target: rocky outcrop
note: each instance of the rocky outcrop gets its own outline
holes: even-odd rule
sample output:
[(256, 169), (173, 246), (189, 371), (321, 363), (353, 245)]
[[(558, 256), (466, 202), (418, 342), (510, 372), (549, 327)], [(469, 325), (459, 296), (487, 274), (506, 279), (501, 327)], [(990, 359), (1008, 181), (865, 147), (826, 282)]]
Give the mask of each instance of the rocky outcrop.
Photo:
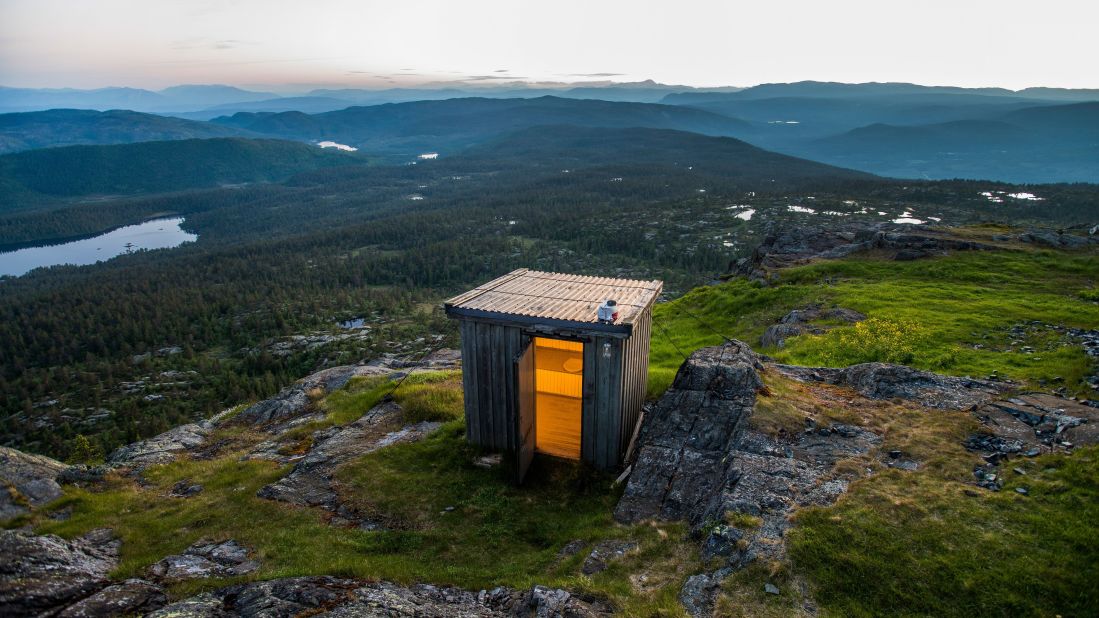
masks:
[(61, 496), (61, 489), (56, 477), (68, 466), (48, 457), (26, 453), (7, 447), (0, 447), (0, 522), (27, 513), (32, 508), (45, 504)]
[(84, 476), (73, 480), (92, 480), (109, 469), (123, 469), (138, 472), (149, 466), (171, 462), (183, 454), (199, 455), (204, 448), (216, 451), (217, 445), (207, 445), (207, 439), (214, 430), (224, 424), (249, 425), (273, 435), (280, 435), (296, 427), (324, 417), (324, 412), (313, 407), (314, 400), (341, 388), (352, 378), (362, 376), (399, 376), (409, 372), (453, 369), (460, 366), (460, 356), (456, 350), (439, 350), (419, 361), (402, 361), (393, 357), (385, 357), (367, 364), (334, 367), (317, 372), (299, 381), (272, 397), (248, 407), (234, 415), (232, 408), (206, 420), (177, 427), (156, 436), (121, 447), (110, 454), (105, 465), (99, 470), (89, 469)]
[(190, 546), (181, 554), (168, 556), (149, 567), (149, 575), (158, 581), (169, 582), (200, 578), (219, 577), (227, 577), (246, 574), (259, 568), (259, 563), (249, 558), (249, 550), (234, 540), (228, 540), (222, 542), (200, 541)]
[(606, 570), (610, 563), (620, 559), (638, 548), (638, 544), (632, 541), (614, 540), (610, 540), (597, 543), (585, 560), (581, 568), (582, 573), (589, 576)]
[(982, 404), (1000, 395), (1008, 389), (1010, 385), (1000, 382), (942, 375), (914, 369), (906, 366), (883, 363), (864, 363), (844, 368), (816, 368), (785, 365), (776, 365), (780, 372), (789, 377), (802, 381), (820, 382), (850, 387), (865, 397), (876, 399), (903, 399), (917, 402), (922, 406), (941, 409), (965, 409)]
[(107, 459), (106, 465), (110, 468), (127, 468), (138, 471), (152, 465), (167, 463), (205, 443), (206, 438), (214, 428), (215, 424), (205, 421), (201, 423), (193, 423), (180, 426), (153, 437), (120, 447), (113, 452)]
[(1058, 249), (1078, 249), (1099, 244), (1099, 239), (1094, 236), (1079, 236), (1062, 231), (1044, 230), (1028, 230), (1019, 236), (1020, 241)]
[(811, 306), (804, 309), (793, 310), (783, 317), (778, 323), (768, 327), (761, 337), (761, 345), (765, 347), (782, 347), (788, 338), (808, 333), (819, 334), (827, 331), (830, 327), (812, 324), (816, 320), (829, 320), (847, 323), (855, 323), (866, 319), (865, 315), (856, 311), (840, 307), (824, 309), (819, 306)]
[(341, 388), (352, 378), (366, 376), (392, 376), (412, 371), (428, 371), (454, 369), (460, 367), (460, 356), (457, 350), (438, 350), (419, 361), (402, 361), (394, 357), (386, 357), (361, 365), (335, 367), (317, 372), (297, 382), (273, 397), (246, 408), (232, 419), (233, 423), (261, 426), (278, 425), (317, 414), (312, 405), (313, 399), (325, 395)]
[(698, 350), (683, 363), (671, 387), (646, 416), (639, 434), (636, 461), (624, 493), (615, 510), (615, 518), (622, 522), (634, 522), (645, 518), (684, 519), (695, 524), (701, 522), (709, 511), (711, 500), (720, 493), (728, 463), (727, 456), (736, 442), (741, 422), (751, 414), (756, 392), (763, 384), (757, 370), (762, 368), (759, 358), (745, 343), (731, 340), (723, 346)]
[(891, 252), (896, 259), (915, 259), (944, 253), (948, 251), (994, 249), (993, 245), (952, 237), (948, 231), (939, 229), (917, 228), (911, 225), (879, 223), (875, 224), (855, 224), (832, 227), (788, 226), (776, 231), (771, 229), (751, 256), (737, 261), (733, 273), (758, 280), (766, 280), (772, 271), (821, 259), (837, 259), (859, 252), (877, 250)]
[(109, 573), (117, 565), (120, 543), (109, 530), (99, 529), (71, 541), (51, 535), (40, 536), (23, 531), (10, 530), (0, 531), (0, 605), (0, 616), (20, 616), (47, 614), (61, 610), (98, 592), (107, 586)]
[(307, 506), (318, 506), (333, 513), (331, 523), (338, 525), (355, 525), (365, 529), (376, 529), (380, 524), (358, 514), (340, 501), (333, 479), (336, 468), (351, 459), (394, 444), (417, 441), (437, 429), (441, 423), (425, 422), (404, 426), (403, 412), (399, 404), (389, 401), (376, 405), (352, 424), (320, 430), (314, 434), (312, 449), (297, 462), (290, 473), (276, 482), (261, 488), (257, 495), (263, 498)]
[(243, 584), (196, 596), (165, 607), (148, 615), (157, 618), (195, 618), (249, 616), (289, 616), (322, 614), (336, 618), (398, 617), (419, 618), (499, 618), (523, 616), (587, 618), (611, 614), (609, 607), (595, 599), (581, 598), (566, 591), (537, 586), (525, 591), (503, 588), (473, 592), (455, 588), (426, 585), (401, 586), (387, 582), (367, 582), (329, 577), (298, 577)]
[(974, 474), (977, 485), (996, 491), (1002, 486), (998, 468), (1014, 458), (1027, 458), (1053, 452), (1069, 452), (1079, 446), (1099, 443), (1099, 409), (1073, 400), (1044, 393), (1024, 393), (1009, 398), (992, 401), (975, 410), (974, 414), (981, 424), (983, 432), (968, 437), (963, 444), (969, 449), (981, 453), (985, 463), (974, 467)]
[[(865, 454), (882, 443), (880, 437), (860, 427), (838, 424), (827, 427), (808, 427), (804, 433), (779, 439), (752, 429), (748, 424), (761, 383), (761, 361), (744, 343), (732, 341), (721, 347), (698, 350), (682, 365), (671, 388), (645, 417), (639, 437), (637, 460), (614, 515), (618, 521), (629, 523), (651, 518), (685, 520), (701, 541), (703, 557), (724, 562), (716, 571), (691, 576), (680, 594), (682, 603), (693, 616), (708, 616), (713, 608), (713, 596), (723, 578), (758, 558), (781, 559), (785, 553), (784, 537), (792, 510), (804, 506), (830, 504), (847, 489), (847, 479), (832, 472), (837, 461)], [(726, 522), (729, 517), (741, 522), (740, 527)]]
[(157, 585), (141, 579), (130, 579), (108, 586), (56, 613), (57, 618), (101, 618), (119, 616), (143, 615), (164, 606), (168, 600), (165, 590)]

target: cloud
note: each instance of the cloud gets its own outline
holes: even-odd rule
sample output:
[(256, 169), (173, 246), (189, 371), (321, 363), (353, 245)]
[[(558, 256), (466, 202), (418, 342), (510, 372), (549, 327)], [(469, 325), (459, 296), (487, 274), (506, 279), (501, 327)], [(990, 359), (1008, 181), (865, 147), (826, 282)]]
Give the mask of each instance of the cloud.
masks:
[(507, 69), (500, 69), (493, 71), (496, 73), (506, 73), (510, 71)]
[(214, 49), (222, 50), (227, 49), (233, 49), (247, 43), (248, 42), (236, 40), (227, 39), (216, 41), (213, 45)]
[(627, 74), (622, 73), (604, 72), (599, 73), (576, 73), (562, 74), (565, 75), (575, 77), (584, 77), (588, 78), (601, 77), (608, 77), (623, 76)]
[(203, 49), (210, 50), (225, 50), (234, 49), (243, 46), (256, 44), (255, 42), (235, 39), (220, 39), (216, 40), (203, 37), (193, 37), (189, 38), (176, 40), (170, 43), (171, 49), (178, 50), (199, 50)]
[(527, 79), (523, 76), (499, 75), (468, 75), (458, 81), (481, 81), (504, 80), (515, 81), (513, 80)]

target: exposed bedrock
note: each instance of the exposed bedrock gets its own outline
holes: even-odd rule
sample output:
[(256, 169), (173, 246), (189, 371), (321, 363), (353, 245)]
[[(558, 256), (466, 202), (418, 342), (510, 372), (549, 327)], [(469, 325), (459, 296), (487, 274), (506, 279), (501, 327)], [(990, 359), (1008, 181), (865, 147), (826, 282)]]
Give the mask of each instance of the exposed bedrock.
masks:
[(1011, 385), (1001, 382), (942, 375), (915, 369), (906, 366), (875, 362), (855, 365), (844, 368), (819, 368), (784, 365), (776, 365), (780, 372), (799, 381), (820, 382), (849, 387), (866, 397), (874, 399), (891, 399), (896, 398), (915, 401), (926, 407), (942, 409), (966, 409), (986, 402), (1009, 390)]
[(71, 541), (51, 535), (35, 535), (28, 532), (15, 530), (0, 531), (0, 616), (63, 616), (68, 618), (134, 615), (160, 608), (167, 600), (164, 590), (153, 583), (137, 579), (114, 582), (109, 581), (109, 574), (118, 564), (120, 543), (109, 529), (97, 529)]
[(28, 513), (30, 509), (47, 503), (61, 496), (62, 492), (57, 478), (67, 468), (65, 464), (45, 456), (30, 454), (6, 447), (0, 447), (0, 521), (6, 520)]
[[(314, 433), (313, 446), (295, 465), (289, 474), (277, 481), (260, 489), (257, 493), (258, 497), (300, 505), (320, 507), (333, 513), (331, 523), (339, 525), (354, 525), (364, 529), (377, 529), (380, 524), (358, 514), (341, 502), (333, 478), (337, 468), (349, 460), (391, 445), (420, 440), (442, 425), (436, 422), (423, 422), (404, 425), (404, 414), (399, 404), (388, 400), (373, 407), (357, 420), (346, 426), (328, 428)], [(270, 457), (271, 447), (261, 443), (252, 456), (257, 457)]]
[(105, 465), (78, 473), (77, 467), (73, 468), (72, 481), (91, 480), (110, 469), (125, 469), (139, 472), (150, 465), (169, 463), (184, 454), (196, 455), (206, 451), (217, 451), (217, 445), (208, 444), (207, 439), (216, 428), (228, 424), (250, 426), (276, 437), (298, 426), (324, 417), (324, 413), (313, 405), (314, 400), (341, 388), (354, 377), (383, 376), (397, 376), (409, 372), (455, 369), (460, 366), (460, 354), (455, 350), (442, 349), (417, 362), (408, 362), (386, 357), (361, 365), (340, 366), (319, 371), (302, 379), (270, 398), (247, 407), (235, 415), (227, 410), (211, 418), (177, 427), (156, 436), (121, 447), (110, 454)]
[[(849, 477), (836, 472), (836, 462), (865, 455), (882, 444), (881, 437), (859, 426), (841, 424), (778, 438), (753, 429), (749, 423), (759, 390), (763, 387), (761, 359), (743, 342), (731, 341), (722, 346), (698, 350), (683, 363), (671, 387), (644, 418), (629, 480), (614, 515), (623, 524), (649, 519), (684, 520), (700, 540), (704, 558), (721, 558), (722, 568), (690, 578), (680, 598), (693, 616), (707, 616), (712, 611), (713, 595), (722, 579), (755, 559), (780, 560), (785, 557), (784, 537), (791, 513), (799, 507), (831, 504), (848, 489)], [(871, 363), (840, 369), (776, 366), (786, 377), (847, 387), (870, 399), (907, 399), (929, 408), (970, 409), (996, 399), (1007, 386), (1002, 383), (943, 376), (896, 365)]]
[(924, 228), (903, 224), (878, 223), (874, 224), (853, 224), (830, 227), (790, 226), (777, 230), (770, 230), (750, 257), (743, 258), (735, 264), (734, 273), (758, 280), (766, 280), (773, 271), (819, 259), (837, 259), (859, 252), (877, 250), (892, 252), (896, 260), (908, 260), (942, 254), (948, 251), (994, 249), (994, 245), (955, 237), (945, 230)]
[(165, 607), (149, 616), (160, 618), (188, 618), (315, 615), (345, 618), (389, 617), (396, 618), (503, 618), (507, 617), (586, 618), (608, 615), (611, 609), (595, 599), (579, 597), (564, 590), (536, 586), (527, 590), (516, 590), (502, 587), (478, 592), (428, 585), (402, 586), (387, 582), (367, 582), (329, 577), (299, 577), (243, 584), (195, 596)]

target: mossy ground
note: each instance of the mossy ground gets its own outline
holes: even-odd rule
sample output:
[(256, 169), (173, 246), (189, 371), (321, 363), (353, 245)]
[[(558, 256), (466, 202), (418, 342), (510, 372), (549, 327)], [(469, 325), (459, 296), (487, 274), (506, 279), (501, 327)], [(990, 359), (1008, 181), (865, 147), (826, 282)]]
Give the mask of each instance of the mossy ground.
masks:
[[(413, 420), (444, 421), (440, 430), (419, 443), (393, 446), (350, 462), (337, 473), (342, 493), (358, 507), (389, 524), (388, 532), (371, 532), (328, 526), (322, 511), (258, 499), (255, 491), (289, 472), (286, 466), (238, 459), (246, 447), (263, 437), (246, 430), (223, 430), (224, 451), (212, 461), (185, 460), (147, 470), (145, 487), (120, 477), (97, 489), (66, 488), (65, 496), (28, 520), (38, 532), (72, 537), (100, 525), (114, 528), (125, 541), (117, 577), (139, 576), (149, 564), (202, 538), (234, 538), (254, 548), (263, 568), (249, 578), (323, 574), (480, 587), (537, 583), (586, 591), (608, 598), (628, 616), (683, 615), (676, 598), (685, 576), (702, 571), (696, 547), (680, 525), (619, 526), (610, 517), (619, 493), (609, 478), (561, 462), (541, 461), (528, 484), (516, 489), (497, 472), (472, 465), (477, 452), (463, 440), (459, 373), (412, 375), (394, 395)], [(752, 424), (768, 433), (798, 432), (808, 416), (822, 424), (842, 422), (867, 426), (884, 437), (881, 449), (900, 450), (923, 464), (916, 473), (885, 470), (874, 454), (838, 465), (838, 473), (858, 479), (835, 506), (800, 511), (791, 532), (789, 562), (755, 565), (727, 579), (717, 605), (721, 615), (782, 616), (808, 614), (807, 599), (826, 615), (1085, 615), (1099, 612), (1096, 592), (1099, 450), (1087, 448), (1071, 456), (1048, 456), (1026, 461), (1023, 476), (1008, 472), (1005, 490), (995, 495), (968, 484), (975, 457), (959, 444), (976, 426), (968, 413), (925, 410), (902, 402), (867, 402), (854, 406), (844, 389), (796, 383), (768, 370)], [(1099, 257), (1029, 250), (963, 254), (913, 262), (884, 262), (868, 256), (784, 270), (777, 283), (766, 287), (740, 280), (699, 289), (655, 309), (649, 392), (663, 392), (686, 354), (730, 336), (755, 344), (763, 330), (790, 310), (812, 303), (856, 309), (879, 321), (867, 332), (840, 325), (824, 335), (795, 337), (783, 349), (763, 350), (786, 363), (839, 364), (877, 360), (901, 346), (910, 365), (953, 374), (985, 375), (993, 371), (1031, 387), (1059, 375), (1071, 393), (1089, 392), (1081, 379), (1091, 368), (1079, 347), (1040, 329), (1027, 336), (1032, 355), (1009, 343), (1008, 328), (1029, 321), (1093, 328), (1099, 323), (1099, 307), (1092, 297), (1099, 277)], [(316, 428), (353, 421), (393, 390), (385, 379), (360, 379), (314, 403), (328, 412), (327, 419), (299, 429), (290, 448), (305, 451)], [(571, 540), (633, 539), (641, 548), (593, 577), (579, 575), (585, 552), (559, 560), (557, 550)], [(168, 498), (170, 486), (184, 477), (206, 487), (190, 499)], [(228, 580), (181, 583), (171, 587), (175, 597), (226, 584)], [(56, 522), (47, 513), (71, 507), (71, 519)], [(778, 596), (763, 593), (765, 581), (779, 584)], [(1012, 491), (1025, 483), (1029, 496)]]

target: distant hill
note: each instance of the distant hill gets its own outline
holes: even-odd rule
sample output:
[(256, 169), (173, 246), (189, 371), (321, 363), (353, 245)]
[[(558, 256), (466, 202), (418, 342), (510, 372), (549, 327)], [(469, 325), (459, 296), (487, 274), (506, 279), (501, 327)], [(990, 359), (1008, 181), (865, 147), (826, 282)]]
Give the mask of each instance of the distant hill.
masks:
[(191, 106), (199, 106), (222, 105), (277, 98), (276, 94), (268, 92), (250, 91), (226, 85), (178, 85), (160, 90), (159, 94), (176, 105)]
[(1003, 120), (1026, 128), (1032, 131), (1044, 131), (1052, 135), (1089, 136), (1093, 139), (1099, 135), (1099, 101), (1063, 105), (1032, 107), (1021, 109), (1003, 116)]
[(344, 109), (356, 105), (355, 101), (333, 97), (311, 96), (283, 97), (237, 103), (228, 103), (215, 106), (199, 112), (192, 112), (183, 116), (206, 120), (242, 112), (275, 112), (298, 111), (306, 113), (320, 113)]
[(875, 82), (854, 84), (834, 82), (800, 81), (802, 82), (762, 84), (730, 93), (700, 92), (685, 92), (669, 94), (661, 101), (668, 104), (693, 105), (708, 102), (786, 97), (839, 98), (889, 97), (904, 97), (934, 95), (957, 95), (998, 96), (1044, 100), (1077, 101), (1099, 100), (1099, 89), (1030, 88), (1017, 91), (1001, 88), (967, 88), (947, 86), (929, 86), (907, 83), (894, 82), (879, 83)]
[(1096, 157), (1099, 122), (1099, 90), (1035, 88), (1018, 91), (993, 88), (930, 87), (899, 83), (845, 84), (801, 81), (793, 84), (766, 84), (731, 93), (683, 93), (666, 96), (664, 101), (742, 119), (754, 124), (754, 132), (743, 135), (753, 143), (769, 149), (889, 176), (937, 179), (978, 178), (1020, 183), (1037, 182), (1099, 182), (1099, 162)]
[(734, 138), (706, 136), (683, 131), (645, 128), (615, 128), (560, 126), (538, 126), (514, 132), (468, 150), (457, 158), (463, 162), (473, 160), (520, 161), (527, 165), (549, 167), (559, 176), (562, 169), (574, 170), (596, 166), (610, 169), (637, 168), (646, 170), (637, 177), (643, 182), (659, 179), (668, 183), (672, 177), (668, 175), (673, 168), (696, 179), (703, 185), (708, 181), (774, 188), (778, 185), (796, 185), (804, 182), (825, 180), (829, 182), (873, 179), (873, 175), (768, 151)]
[(90, 110), (56, 109), (39, 112), (0, 114), (0, 154), (47, 147), (74, 145), (103, 145), (153, 141), (240, 136), (246, 132), (233, 127), (122, 110), (101, 112)]
[(1099, 183), (1099, 103), (1079, 103), (1066, 105), (1033, 107), (998, 115), (992, 120), (969, 120), (944, 123), (906, 126), (875, 124), (791, 148), (797, 154), (819, 160), (891, 176), (938, 179), (953, 178), (993, 179), (1014, 182), (1084, 182)]
[(148, 112), (176, 112), (195, 111), (217, 105), (275, 98), (273, 93), (248, 91), (226, 85), (180, 85), (157, 91), (134, 88), (73, 89), (69, 88), (45, 89), (0, 87), (0, 112), (40, 111), (49, 109), (62, 108), (100, 110), (123, 109)]
[(414, 152), (457, 150), (504, 133), (532, 126), (561, 124), (597, 127), (640, 127), (673, 129), (711, 135), (738, 135), (752, 132), (749, 123), (705, 111), (675, 106), (594, 100), (579, 100), (548, 96), (530, 99), (467, 98), (358, 107), (312, 115), (296, 112), (272, 114), (239, 114), (213, 120), (220, 124), (267, 135), (300, 140), (332, 140), (370, 151), (397, 151)]
[(294, 142), (265, 139), (220, 138), (166, 141), (104, 146), (72, 146), (36, 150), (0, 156), (0, 193), (8, 197), (43, 195), (57, 197), (130, 194), (171, 191), (230, 184), (281, 180), (297, 173), (329, 167), (360, 164), (363, 158)]
[[(0, 87), (0, 113), (44, 110), (58, 108), (91, 109), (99, 110), (118, 109), (160, 113), (187, 114), (198, 113), (197, 118), (205, 119), (214, 116), (201, 113), (212, 108), (252, 102), (270, 101), (281, 98), (291, 99), (289, 105), (278, 110), (294, 110), (315, 113), (324, 110), (307, 106), (314, 97), (342, 99), (349, 102), (342, 107), (425, 100), (436, 100), (461, 97), (508, 98), (529, 98), (550, 95), (572, 98), (589, 98), (624, 101), (655, 102), (670, 93), (703, 91), (686, 86), (661, 84), (648, 80), (642, 82), (624, 83), (601, 81), (553, 84), (529, 84), (517, 82), (473, 86), (441, 83), (412, 88), (362, 89), (358, 88), (322, 89), (284, 97), (270, 92), (252, 91), (225, 85), (179, 85), (156, 91), (134, 88), (75, 89), (71, 88), (24, 88)], [(738, 90), (729, 87), (704, 90), (724, 92)]]

